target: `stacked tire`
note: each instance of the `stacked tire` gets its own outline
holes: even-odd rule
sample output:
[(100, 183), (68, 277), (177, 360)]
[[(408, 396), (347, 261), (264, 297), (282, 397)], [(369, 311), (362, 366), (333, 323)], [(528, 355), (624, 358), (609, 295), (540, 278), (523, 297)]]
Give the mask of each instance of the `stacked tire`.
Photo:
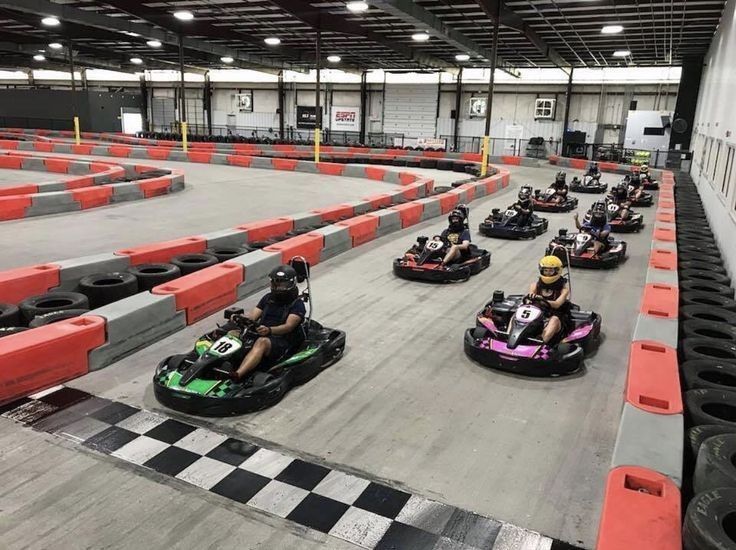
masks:
[(681, 380), (683, 388), (687, 427), (685, 446), (685, 483), (683, 487), (683, 501), (690, 501), (686, 510), (683, 529), (683, 550), (723, 550), (736, 548), (736, 303), (731, 279), (724, 267), (718, 245), (710, 229), (705, 211), (695, 185), (688, 174), (679, 174), (676, 189), (678, 268), (680, 301), (679, 351)]

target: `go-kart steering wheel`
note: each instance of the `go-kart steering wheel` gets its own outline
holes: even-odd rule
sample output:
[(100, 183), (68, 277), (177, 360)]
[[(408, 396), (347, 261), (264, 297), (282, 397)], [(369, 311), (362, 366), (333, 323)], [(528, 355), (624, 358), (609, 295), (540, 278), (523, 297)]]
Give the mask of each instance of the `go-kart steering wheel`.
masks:
[(246, 329), (253, 329), (253, 330), (259, 326), (259, 323), (256, 322), (245, 316), (240, 314), (230, 316), (230, 320), (239, 326)]
[(527, 294), (523, 299), (522, 303), (527, 304), (531, 304), (536, 305), (540, 307), (545, 310), (551, 309), (551, 307), (548, 300), (538, 295), (533, 295)]

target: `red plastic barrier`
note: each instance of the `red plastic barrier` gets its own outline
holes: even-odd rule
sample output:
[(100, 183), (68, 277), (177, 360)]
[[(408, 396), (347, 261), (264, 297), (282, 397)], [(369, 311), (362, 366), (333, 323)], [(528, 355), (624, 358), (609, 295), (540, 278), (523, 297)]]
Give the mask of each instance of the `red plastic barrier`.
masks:
[(399, 175), (400, 184), (403, 185), (407, 185), (413, 183), (417, 181), (417, 176), (411, 173), (405, 172), (400, 172)]
[(665, 242), (675, 242), (676, 238), (676, 232), (674, 229), (659, 227), (655, 227), (653, 234), (653, 239)]
[(676, 221), (675, 215), (673, 211), (669, 211), (662, 209), (658, 209), (656, 213), (656, 221), (667, 223), (675, 223)]
[(650, 283), (645, 286), (640, 311), (641, 313), (655, 317), (671, 319), (678, 319), (678, 313), (679, 290), (677, 286), (660, 283)]
[(184, 238), (150, 244), (116, 251), (114, 254), (129, 256), (132, 265), (138, 265), (144, 263), (154, 263), (169, 262), (172, 257), (177, 255), (184, 254), (200, 253), (204, 251), (206, 247), (206, 239), (198, 236), (194, 236)]
[(340, 221), (335, 225), (348, 227), (352, 242), (352, 246), (355, 247), (375, 239), (379, 223), (379, 218), (366, 215), (361, 215), (348, 220)]
[(187, 151), (187, 157), (190, 162), (207, 163), (211, 163), (212, 154), (211, 152), (201, 151)]
[(38, 141), (33, 143), (33, 147), (35, 151), (44, 152), (53, 152), (54, 144), (49, 142), (44, 142)]
[(587, 167), (588, 161), (584, 159), (570, 159), (570, 167), (574, 169), (584, 169)]
[(19, 141), (9, 140), (0, 140), (0, 148), (7, 149), (12, 149), (14, 150), (18, 148)]
[(595, 546), (596, 550), (682, 550), (681, 522), (681, 493), (672, 480), (657, 472), (644, 468), (632, 466), (622, 466), (609, 471), (606, 485), (597, 542)]
[(422, 185), (411, 184), (403, 188), (401, 193), (404, 198), (408, 200), (414, 200), (419, 198), (419, 189)]
[(16, 304), (28, 297), (46, 293), (49, 289), (60, 285), (60, 266), (53, 264), (41, 264), (33, 266), (12, 269), (0, 272), (0, 302)]
[(306, 234), (290, 238), (272, 245), (266, 246), (263, 250), (269, 252), (281, 252), (282, 263), (287, 264), (294, 256), (302, 256), (313, 265), (319, 263), (321, 250), (324, 246), (324, 235), (315, 232), (311, 232)]
[(133, 148), (129, 146), (119, 145), (112, 145), (108, 147), (108, 153), (110, 156), (123, 157), (128, 157)]
[(521, 166), (521, 157), (515, 156), (502, 156), (502, 163), (504, 164)]
[(83, 375), (88, 372), (88, 355), (89, 351), (104, 344), (106, 340), (104, 319), (96, 316), (85, 316), (62, 321), (5, 337), (0, 342), (0, 405), (63, 382)]
[(382, 194), (377, 194), (365, 197), (361, 200), (365, 201), (370, 202), (372, 208), (379, 208), (389, 206), (392, 204), (392, 196), (387, 193)]
[(625, 398), (626, 402), (640, 409), (656, 414), (679, 414), (683, 412), (683, 408), (678, 370), (677, 350), (659, 342), (647, 340), (641, 340), (631, 342)]
[(618, 170), (618, 166), (616, 163), (606, 162), (599, 162), (599, 168), (601, 171), (608, 172), (615, 172)]
[(353, 205), (340, 204), (323, 208), (310, 210), (311, 212), (320, 214), (322, 221), (331, 223), (340, 220), (340, 218), (351, 217), (355, 214)]
[(5, 169), (22, 169), (22, 159), (21, 157), (5, 155), (0, 155), (0, 168)]
[(5, 188), (0, 188), (0, 197), (30, 194), (38, 192), (38, 186), (35, 184), (22, 184), (11, 187)]
[(158, 147), (147, 147), (146, 149), (148, 157), (152, 159), (167, 160), (169, 156), (171, 150), (166, 148)]
[(93, 145), (82, 144), (78, 145), (74, 144), (71, 148), (73, 154), (88, 155), (92, 152)]
[(677, 254), (675, 251), (663, 249), (652, 249), (650, 257), (649, 265), (654, 268), (672, 271), (677, 271)]
[(365, 175), (368, 179), (377, 180), (382, 181), (387, 171), (386, 169), (368, 166), (364, 167)]
[(342, 175), (344, 170), (345, 166), (341, 164), (330, 163), (324, 162), (317, 162), (316, 165), (319, 173), (329, 175)]
[(11, 195), (13, 196), (0, 197), (0, 221), (16, 219), (24, 217), (26, 208), (32, 205), (32, 199), (26, 195)]
[(94, 184), (94, 178), (91, 176), (82, 176), (80, 177), (76, 177), (72, 179), (67, 180), (63, 182), (66, 190), (79, 189), (95, 185)]
[(460, 186), (459, 185), (459, 189), (462, 189), (466, 191), (467, 197), (467, 201), (470, 202), (474, 200), (475, 196), (475, 184), (468, 183)]
[(557, 155), (550, 155), (548, 158), (549, 163), (552, 164), (556, 164), (559, 162), (559, 158), (561, 158)]
[(461, 155), (461, 159), (476, 162), (481, 162), (482, 160), (482, 155), (479, 153), (464, 153)]
[(166, 194), (171, 184), (172, 179), (170, 175), (144, 180), (137, 182), (139, 187), (143, 192), (145, 198), (149, 198)]
[(674, 209), (675, 205), (674, 201), (663, 200), (659, 200), (659, 208), (666, 209)]
[(44, 164), (48, 172), (68, 173), (68, 167), (69, 169), (70, 160), (65, 159), (51, 158), (44, 158)]
[(494, 193), (498, 191), (498, 189), (503, 187), (503, 177), (499, 174), (500, 175), (495, 175), (489, 178), (482, 180), (485, 184), (486, 190), (486, 194), (489, 195)]
[(248, 241), (251, 242), (259, 241), (273, 237), (283, 235), (293, 229), (293, 219), (289, 217), (282, 217), (278, 218), (269, 219), (237, 226), (235, 229), (246, 230), (248, 234)]
[(185, 311), (188, 326), (218, 310), (223, 308), (237, 300), (237, 286), (244, 281), (244, 268), (241, 264), (228, 262), (206, 268), (153, 288), (151, 292), (158, 295), (174, 295), (176, 302), (176, 309)]
[(287, 152), (296, 151), (296, 147), (295, 145), (283, 144), (274, 144), (273, 146), (273, 150)]
[(111, 169), (111, 165), (97, 162), (89, 162), (89, 169), (91, 173), (100, 173), (109, 171)]
[(273, 168), (277, 170), (294, 171), (297, 165), (298, 160), (294, 159), (278, 159), (274, 158), (272, 161)]
[(252, 159), (253, 158), (249, 156), (237, 155), (227, 155), (227, 161), (229, 165), (244, 167), (250, 167)]
[(449, 212), (457, 205), (458, 201), (458, 195), (453, 193), (444, 193), (438, 196), (440, 202), (442, 215)]
[(391, 207), (391, 209), (399, 212), (402, 224), (402, 229), (418, 223), (421, 219), (423, 208), (421, 204), (413, 203), (406, 203)]
[(112, 188), (107, 186), (95, 186), (70, 191), (74, 200), (80, 203), (82, 210), (101, 206), (109, 204), (112, 193)]

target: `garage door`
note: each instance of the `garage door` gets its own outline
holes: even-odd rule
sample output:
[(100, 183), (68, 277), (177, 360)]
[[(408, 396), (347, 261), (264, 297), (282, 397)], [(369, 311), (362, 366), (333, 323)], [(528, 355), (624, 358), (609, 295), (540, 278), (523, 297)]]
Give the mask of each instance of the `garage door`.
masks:
[(386, 88), (385, 98), (383, 132), (388, 133), (402, 133), (407, 137), (434, 137), (436, 126), (437, 89), (431, 86), (393, 85), (389, 84)]

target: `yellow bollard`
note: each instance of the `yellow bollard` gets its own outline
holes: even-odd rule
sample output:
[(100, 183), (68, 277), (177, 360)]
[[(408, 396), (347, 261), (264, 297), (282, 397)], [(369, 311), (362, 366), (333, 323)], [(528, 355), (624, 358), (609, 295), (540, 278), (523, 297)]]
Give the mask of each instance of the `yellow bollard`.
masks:
[(321, 129), (315, 127), (314, 140), (314, 163), (320, 162), (320, 149), (321, 133)]
[(79, 119), (76, 115), (73, 119), (75, 136), (75, 141), (76, 145), (80, 145), (80, 128)]
[(481, 177), (485, 177), (487, 173), (488, 161), (489, 152), (490, 136), (483, 136), (482, 154)]
[(184, 153), (185, 152), (187, 152), (188, 145), (187, 138), (187, 122), (181, 122), (182, 145)]

